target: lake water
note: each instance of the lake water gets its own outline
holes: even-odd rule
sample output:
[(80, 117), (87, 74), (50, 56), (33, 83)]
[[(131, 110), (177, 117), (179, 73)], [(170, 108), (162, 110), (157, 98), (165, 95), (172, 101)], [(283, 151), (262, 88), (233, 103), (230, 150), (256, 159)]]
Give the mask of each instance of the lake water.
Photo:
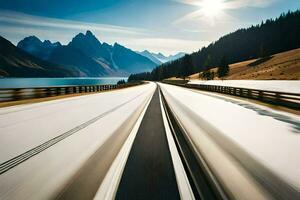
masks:
[(35, 87), (56, 86), (78, 85), (88, 85), (109, 84), (116, 84), (119, 80), (123, 80), (127, 81), (128, 77), (106, 77), (104, 78), (6, 78), (0, 79), (0, 88), (24, 88)]

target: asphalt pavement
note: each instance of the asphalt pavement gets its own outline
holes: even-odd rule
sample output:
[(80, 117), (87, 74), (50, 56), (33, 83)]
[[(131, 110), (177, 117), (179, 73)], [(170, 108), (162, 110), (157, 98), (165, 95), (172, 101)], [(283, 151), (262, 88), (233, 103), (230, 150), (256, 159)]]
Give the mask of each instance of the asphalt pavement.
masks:
[(148, 107), (139, 129), (131, 150), (116, 194), (116, 199), (141, 199), (145, 200), (152, 199), (170, 199), (174, 200), (180, 198), (170, 152), (168, 145), (167, 139), (162, 117), (159, 98), (159, 92), (157, 88), (156, 91)]

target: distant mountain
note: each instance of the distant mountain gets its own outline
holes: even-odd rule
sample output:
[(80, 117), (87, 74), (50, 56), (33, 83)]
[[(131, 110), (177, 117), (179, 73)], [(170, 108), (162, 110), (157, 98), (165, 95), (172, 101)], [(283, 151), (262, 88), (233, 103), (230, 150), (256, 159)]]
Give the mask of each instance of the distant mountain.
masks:
[(155, 54), (148, 51), (149, 50), (145, 50), (141, 52), (136, 52), (148, 58), (158, 65), (162, 64), (162, 61), (158, 59), (156, 55)]
[(168, 56), (168, 60), (170, 60), (167, 62), (172, 61), (173, 61), (183, 57), (187, 54), (183, 52), (180, 52), (178, 53), (177, 54)]
[(47, 60), (50, 55), (55, 48), (61, 46), (60, 42), (52, 43), (48, 40), (46, 40), (43, 42), (38, 38), (35, 36), (29, 36), (20, 41), (17, 45), (17, 47), (25, 51), (30, 54), (42, 59)]
[(13, 44), (4, 38), (0, 36), (0, 76), (7, 77), (59, 77), (78, 76), (79, 72), (74, 69), (70, 68), (66, 68), (63, 66), (59, 66), (42, 60), (29, 54), (13, 45)]
[(145, 71), (151, 71), (153, 68), (157, 66), (154, 62), (147, 58), (117, 43), (115, 43), (112, 50), (112, 60), (116, 68), (129, 72), (129, 74), (134, 73), (139, 73)]
[(50, 43), (46, 41), (42, 42), (37, 38), (33, 36), (25, 38), (17, 44), (21, 48), (25, 51), (40, 58), (54, 63), (71, 66), (76, 68), (83, 73), (81, 76), (125, 76), (134, 73), (138, 73), (144, 71), (151, 71), (157, 64), (152, 61), (148, 58), (141, 55), (131, 50), (116, 43), (113, 46), (106, 43), (102, 43), (95, 37), (91, 31), (87, 31), (85, 34), (81, 33), (77, 34), (68, 45), (63, 46), (57, 43)]
[(139, 52), (138, 53), (146, 57), (147, 57), (157, 64), (159, 65), (160, 64), (168, 62), (179, 59), (179, 58), (183, 57), (186, 53), (180, 52), (174, 55), (166, 56), (161, 53), (152, 53), (146, 50), (145, 51)]

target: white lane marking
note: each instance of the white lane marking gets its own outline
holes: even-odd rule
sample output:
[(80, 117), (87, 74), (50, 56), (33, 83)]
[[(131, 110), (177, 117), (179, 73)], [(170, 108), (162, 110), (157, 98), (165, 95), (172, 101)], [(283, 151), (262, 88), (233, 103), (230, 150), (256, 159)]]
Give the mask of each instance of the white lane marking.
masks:
[(165, 111), (163, 107), (161, 98), (161, 94), (159, 91), (160, 104), (162, 115), (164, 125), (167, 137), (169, 149), (170, 149), (172, 159), (175, 173), (178, 187), (181, 199), (188, 200), (194, 200), (195, 198), (192, 190), (187, 176), (183, 165), (180, 157), (174, 140), (168, 123)]
[(130, 151), (135, 138), (141, 123), (145, 113), (156, 89), (156, 86), (155, 89), (149, 97), (148, 101), (132, 130), (129, 135), (121, 149), (107, 173), (98, 190), (94, 198), (96, 200), (109, 200), (114, 199), (118, 188), (119, 183), (121, 179), (123, 171), (125, 167)]

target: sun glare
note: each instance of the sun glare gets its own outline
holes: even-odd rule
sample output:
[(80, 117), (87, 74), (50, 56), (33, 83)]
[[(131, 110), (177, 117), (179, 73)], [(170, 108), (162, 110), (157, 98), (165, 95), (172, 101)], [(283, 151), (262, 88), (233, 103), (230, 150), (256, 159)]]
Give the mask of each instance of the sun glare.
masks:
[(213, 17), (219, 14), (224, 8), (224, 1), (222, 0), (204, 0), (200, 2), (199, 5), (201, 8), (201, 12), (202, 10), (203, 14), (209, 17)]

